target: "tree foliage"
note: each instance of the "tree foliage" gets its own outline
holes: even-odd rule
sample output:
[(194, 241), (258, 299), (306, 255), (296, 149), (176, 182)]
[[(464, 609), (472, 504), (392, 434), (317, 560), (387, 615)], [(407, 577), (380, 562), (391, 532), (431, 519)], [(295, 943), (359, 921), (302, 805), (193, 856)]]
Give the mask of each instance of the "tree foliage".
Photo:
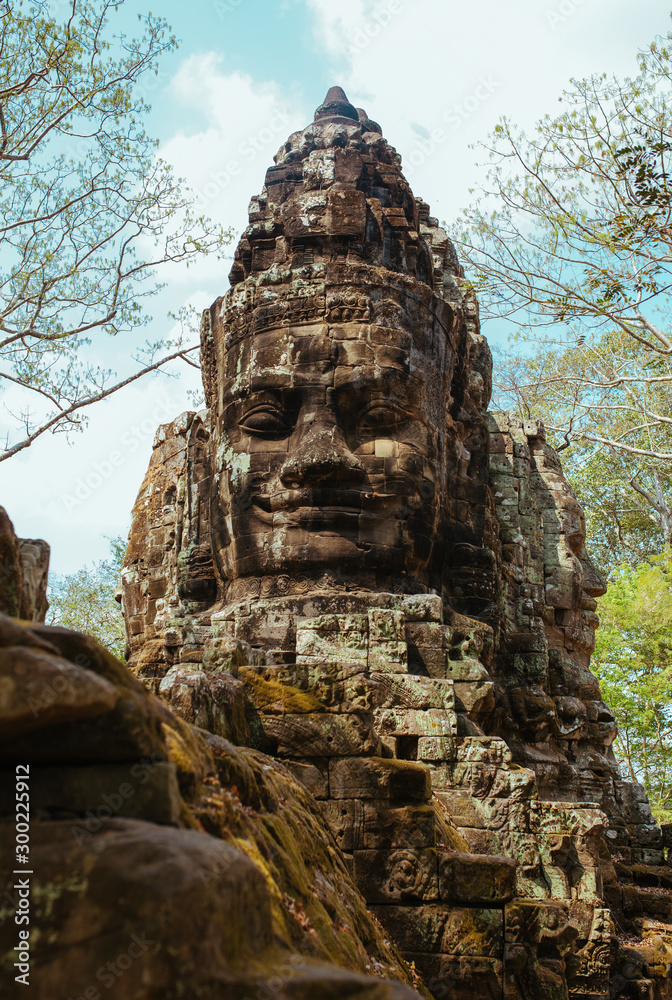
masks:
[(599, 599), (598, 612), (600, 619), (592, 665), (600, 680), (603, 696), (616, 715), (619, 730), (614, 749), (625, 777), (645, 785), (654, 814), (659, 822), (672, 822), (672, 701), (670, 697), (670, 684), (672, 680), (672, 549), (667, 549), (663, 554), (635, 567), (624, 565), (614, 574), (606, 595)]
[(126, 642), (126, 634), (124, 621), (120, 606), (114, 596), (119, 584), (122, 566), (127, 544), (120, 536), (110, 540), (110, 559), (97, 561), (90, 568), (86, 566), (73, 574), (50, 577), (48, 593), (49, 607), (46, 622), (51, 625), (59, 625), (92, 635), (123, 661)]
[(668, 471), (672, 466), (672, 417), (669, 404), (672, 381), (672, 334), (669, 328), (669, 294), (672, 287), (672, 116), (669, 109), (672, 66), (669, 37), (641, 55), (638, 77), (622, 81), (602, 75), (573, 82), (562, 98), (562, 113), (542, 118), (531, 138), (504, 119), (487, 142), (491, 160), (487, 182), (465, 214), (458, 242), (487, 313), (513, 320), (518, 326), (517, 360), (510, 365), (499, 389), (523, 411), (544, 416), (561, 444), (580, 443), (580, 456), (609, 456), (613, 468), (620, 467), (628, 505), (647, 512), (667, 545), (672, 541), (672, 512)]
[(14, 419), (0, 461), (18, 452), (46, 431), (79, 429), (85, 419), (82, 409), (175, 358), (190, 359), (197, 346), (180, 336), (137, 344), (132, 367), (121, 376), (96, 364), (86, 352), (93, 339), (137, 330), (151, 321), (143, 303), (160, 290), (154, 269), (172, 262), (188, 262), (201, 253), (220, 249), (231, 235), (192, 212), (189, 193), (157, 154), (157, 142), (148, 136), (142, 123), (149, 109), (143, 97), (143, 84), (157, 72), (157, 58), (176, 45), (164, 21), (150, 14), (141, 17), (140, 38), (113, 35), (110, 22), (125, 0), (67, 0), (51, 4), (42, 0), (0, 0), (0, 365), (0, 390)]
[[(612, 439), (642, 440), (644, 431), (633, 433), (633, 416), (628, 404), (616, 388), (599, 393), (587, 389), (582, 379), (595, 354), (604, 364), (610, 352), (629, 347), (622, 332), (597, 336), (592, 343), (555, 350), (544, 344), (532, 355), (509, 353), (498, 358), (498, 404), (503, 408), (513, 406), (525, 417), (540, 417), (544, 420), (550, 442), (561, 452), (565, 472), (586, 513), (589, 551), (605, 575), (622, 561), (635, 565), (672, 542), (672, 462), (657, 461), (607, 444)], [(655, 397), (657, 406), (663, 407), (665, 390), (644, 390), (645, 398)], [(657, 438), (672, 450), (672, 432), (661, 426)], [(595, 441), (579, 435), (579, 428), (588, 423)]]

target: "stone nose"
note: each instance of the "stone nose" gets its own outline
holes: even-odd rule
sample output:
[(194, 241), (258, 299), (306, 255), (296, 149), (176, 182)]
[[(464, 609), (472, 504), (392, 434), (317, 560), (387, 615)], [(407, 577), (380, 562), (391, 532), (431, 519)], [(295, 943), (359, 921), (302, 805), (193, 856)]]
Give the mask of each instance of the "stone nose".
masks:
[(599, 573), (589, 556), (584, 550), (580, 556), (583, 572), (583, 590), (590, 595), (591, 598), (596, 598), (606, 593), (607, 587), (606, 582)]
[(348, 447), (340, 429), (333, 425), (322, 425), (307, 431), (299, 442), (297, 447), (284, 463), (280, 472), (280, 478), (285, 486), (290, 486), (294, 483), (307, 484), (324, 483), (350, 485), (365, 478), (365, 469)]

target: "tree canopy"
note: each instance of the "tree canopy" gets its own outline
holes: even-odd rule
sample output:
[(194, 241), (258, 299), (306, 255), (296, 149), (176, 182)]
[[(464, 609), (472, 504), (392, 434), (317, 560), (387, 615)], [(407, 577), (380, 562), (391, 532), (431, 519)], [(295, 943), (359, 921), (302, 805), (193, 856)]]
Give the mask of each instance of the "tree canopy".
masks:
[(659, 822), (672, 822), (672, 703), (670, 697), (670, 684), (672, 680), (672, 550), (668, 549), (662, 554), (636, 567), (624, 565), (613, 574), (607, 593), (598, 602), (600, 626), (596, 634), (596, 647), (591, 666), (600, 680), (603, 697), (615, 714), (619, 728), (614, 750), (625, 775), (645, 786), (654, 814)]
[[(497, 364), (498, 402), (504, 407), (513, 405), (523, 416), (542, 417), (551, 441), (560, 452), (566, 473), (586, 512), (588, 544), (591, 554), (605, 574), (624, 560), (634, 565), (672, 542), (672, 462), (656, 460), (608, 444), (612, 438), (628, 438), (632, 429), (632, 414), (618, 389), (603, 390), (599, 395), (581, 383), (595, 353), (605, 362), (611, 350), (623, 347), (624, 334), (617, 332), (596, 337), (589, 343), (558, 347), (542, 344), (531, 354), (519, 352), (500, 353)], [(666, 405), (667, 388), (644, 391), (662, 410)], [(672, 443), (672, 434), (662, 425), (657, 431), (657, 440)], [(581, 418), (577, 418), (578, 399), (585, 406)], [(583, 436), (581, 428), (588, 425), (592, 437)], [(643, 436), (641, 429), (634, 439)]]
[(119, 586), (121, 570), (126, 549), (126, 540), (118, 537), (110, 540), (110, 559), (97, 561), (91, 567), (85, 566), (73, 574), (50, 576), (48, 592), (49, 607), (46, 620), (47, 624), (63, 626), (94, 636), (119, 658), (123, 660), (126, 642), (126, 634), (124, 620), (119, 603), (115, 599), (115, 593)]
[(87, 350), (93, 339), (139, 330), (151, 320), (144, 303), (161, 289), (155, 269), (171, 262), (190, 262), (200, 253), (219, 250), (230, 238), (229, 232), (192, 213), (190, 193), (157, 154), (158, 143), (145, 132), (143, 122), (149, 109), (143, 95), (143, 83), (157, 71), (157, 59), (176, 45), (165, 22), (151, 14), (140, 17), (141, 34), (137, 39), (112, 33), (111, 20), (125, 0), (69, 0), (54, 6), (39, 0), (0, 0), (0, 369), (0, 389), (11, 423), (0, 460), (17, 453), (46, 431), (66, 431), (82, 427), (84, 408), (177, 358), (193, 362), (197, 345), (185, 335), (138, 342), (122, 376), (96, 363)]
[(672, 206), (671, 35), (640, 55), (638, 77), (621, 81), (603, 74), (573, 82), (563, 96), (561, 114), (543, 117), (531, 138), (504, 119), (485, 144), (492, 158), (487, 181), (464, 216), (458, 244), (487, 314), (511, 319), (517, 326), (517, 343), (498, 389), (526, 415), (543, 416), (558, 445), (580, 444), (581, 461), (595, 462), (597, 456), (611, 456), (612, 473), (619, 468), (624, 513), (632, 507), (652, 521), (659, 541), (672, 542), (672, 509), (668, 470), (672, 468), (672, 418), (669, 404), (672, 375), (672, 334), (669, 328), (669, 296), (672, 285)]

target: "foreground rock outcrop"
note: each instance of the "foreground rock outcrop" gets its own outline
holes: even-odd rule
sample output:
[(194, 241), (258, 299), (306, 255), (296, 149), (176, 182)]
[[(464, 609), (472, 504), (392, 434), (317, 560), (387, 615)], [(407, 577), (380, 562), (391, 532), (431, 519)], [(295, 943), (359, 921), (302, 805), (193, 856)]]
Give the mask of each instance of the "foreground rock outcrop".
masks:
[[(355, 888), (339, 850), (311, 796), (281, 764), (192, 727), (173, 715), (92, 638), (59, 628), (23, 625), (3, 615), (0, 619), (0, 763), (4, 776), (0, 798), (0, 971), (4, 997), (112, 997), (141, 999), (191, 997), (233, 1000), (266, 995), (283, 998), (346, 997), (404, 1000), (419, 996), (411, 987), (413, 978)], [(29, 788), (31, 819), (29, 837), (17, 837), (15, 819), (23, 816), (15, 788)], [(29, 963), (19, 962), (19, 930), (29, 928)], [(29, 987), (15, 979), (27, 970)], [(30, 920), (16, 923), (24, 912)]]

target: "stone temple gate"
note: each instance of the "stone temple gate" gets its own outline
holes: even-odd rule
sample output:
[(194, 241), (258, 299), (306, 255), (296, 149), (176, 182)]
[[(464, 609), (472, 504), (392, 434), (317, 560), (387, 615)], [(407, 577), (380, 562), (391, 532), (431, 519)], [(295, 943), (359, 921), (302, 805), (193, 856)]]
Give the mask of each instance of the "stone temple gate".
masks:
[[(351, 943), (373, 915), (383, 928), (384, 946), (398, 948), (423, 996), (461, 1000), (538, 1000), (672, 997), (672, 871), (666, 861), (667, 834), (655, 824), (642, 788), (623, 779), (610, 748), (617, 728), (590, 668), (598, 597), (605, 587), (586, 554), (584, 517), (540, 423), (489, 410), (492, 358), (479, 326), (477, 305), (448, 236), (404, 180), (400, 157), (382, 136), (380, 126), (333, 87), (310, 125), (289, 137), (270, 168), (235, 254), (230, 290), (202, 314), (202, 362), (206, 407), (161, 426), (135, 508), (122, 584), (130, 669), (164, 704), (183, 796), (194, 800), (198, 767), (186, 764), (186, 721), (216, 754), (222, 785), (237, 752), (255, 767), (298, 779), (314, 843), (328, 831), (343, 879), (351, 876), (369, 911), (357, 924), (332, 915), (331, 928), (318, 933), (293, 898), (281, 897), (311, 947), (340, 930)], [(336, 911), (346, 892), (332, 876), (310, 887)], [(296, 992), (285, 983), (278, 997), (351, 997), (351, 992)], [(213, 830), (212, 794), (197, 815)], [(356, 997), (409, 997), (412, 992), (365, 992)], [(277, 838), (260, 863), (266, 871), (282, 838)], [(234, 991), (192, 994), (242, 1000)], [(250, 798), (245, 818), (264, 810)]]
[[(414, 197), (380, 126), (333, 87), (309, 127), (288, 137), (267, 173), (264, 189), (250, 204), (248, 226), (236, 250), (229, 292), (202, 315), (202, 359), (207, 408), (161, 428), (135, 509), (123, 586), (132, 668), (191, 722), (284, 759), (317, 799), (371, 909), (427, 983), (448, 977), (452, 997), (648, 996), (672, 956), (660, 933), (672, 910), (663, 839), (640, 787), (622, 779), (610, 747), (617, 729), (590, 668), (598, 597), (605, 587), (586, 554), (584, 518), (540, 423), (488, 410), (492, 359), (453, 246), (425, 203)], [(636, 924), (652, 971), (646, 978), (635, 960), (619, 958), (618, 939)]]

